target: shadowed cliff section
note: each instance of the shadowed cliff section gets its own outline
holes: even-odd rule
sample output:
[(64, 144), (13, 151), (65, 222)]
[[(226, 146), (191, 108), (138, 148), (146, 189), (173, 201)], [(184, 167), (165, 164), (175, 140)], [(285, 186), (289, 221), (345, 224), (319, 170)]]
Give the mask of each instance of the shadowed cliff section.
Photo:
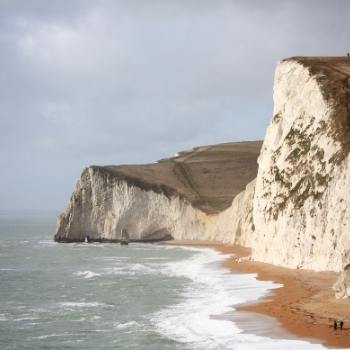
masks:
[(260, 140), (250, 142), (236, 142), (198, 147), (191, 150), (179, 153), (176, 157), (162, 159), (156, 163), (143, 165), (93, 166), (94, 169), (120, 180), (125, 180), (129, 184), (147, 191), (151, 190), (157, 193), (162, 193), (169, 197), (177, 196), (188, 201), (195, 207), (208, 214), (214, 214), (224, 210), (230, 206), (234, 197), (244, 189), (246, 185), (256, 177), (257, 171), (257, 160), (262, 144)]

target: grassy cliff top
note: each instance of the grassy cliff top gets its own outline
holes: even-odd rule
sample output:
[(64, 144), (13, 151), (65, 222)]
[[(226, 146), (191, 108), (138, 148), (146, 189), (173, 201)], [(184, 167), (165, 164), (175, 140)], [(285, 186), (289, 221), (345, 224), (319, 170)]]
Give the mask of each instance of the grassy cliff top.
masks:
[(312, 72), (316, 74), (322, 72), (327, 72), (325, 71), (336, 73), (343, 75), (350, 76), (350, 57), (346, 56), (330, 56), (326, 57), (318, 56), (296, 56), (294, 57), (287, 58), (281, 61), (283, 62), (290, 61), (296, 61), (301, 64), (305, 66), (310, 68)]
[(317, 80), (322, 88), (323, 96), (329, 101), (334, 100), (342, 104), (348, 104), (349, 100), (350, 76), (350, 57), (346, 56), (322, 57), (307, 57), (297, 56), (282, 60), (281, 62), (295, 61), (307, 68), (312, 76)]
[(96, 170), (104, 172), (111, 176), (126, 181), (130, 184), (146, 190), (150, 190), (170, 196), (177, 195), (187, 200), (195, 207), (209, 214), (217, 213), (229, 207), (234, 197), (244, 189), (246, 185), (257, 176), (257, 160), (262, 144), (260, 140), (250, 142), (242, 142), (228, 143), (198, 147), (188, 151), (180, 152), (177, 156), (160, 160), (156, 163), (141, 165), (128, 165), (92, 167)]

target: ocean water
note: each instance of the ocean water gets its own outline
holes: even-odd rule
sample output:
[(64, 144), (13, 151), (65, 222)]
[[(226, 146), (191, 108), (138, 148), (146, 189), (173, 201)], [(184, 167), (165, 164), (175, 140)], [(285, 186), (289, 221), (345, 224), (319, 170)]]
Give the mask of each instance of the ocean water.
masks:
[[(139, 350), (214, 349), (300, 349), (324, 349), (321, 345), (297, 340), (271, 339), (267, 336), (250, 334), (240, 329), (239, 314), (234, 311), (234, 305), (255, 300), (278, 286), (270, 282), (257, 281), (254, 275), (234, 274), (220, 266), (226, 256), (211, 249), (168, 246), (153, 244), (131, 244), (127, 247), (114, 244), (59, 244), (52, 241), (55, 223), (55, 215), (42, 213), (1, 213), (0, 215), (0, 349), (135, 349)], [(246, 323), (252, 322), (268, 329), (269, 323), (262, 318), (252, 316), (244, 319)]]

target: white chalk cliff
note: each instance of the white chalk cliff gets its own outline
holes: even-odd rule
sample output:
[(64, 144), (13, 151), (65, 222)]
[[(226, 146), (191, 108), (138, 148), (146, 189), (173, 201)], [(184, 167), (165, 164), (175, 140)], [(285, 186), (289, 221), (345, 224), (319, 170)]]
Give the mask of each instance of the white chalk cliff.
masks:
[[(273, 117), (267, 130), (256, 169), (256, 158), (260, 148), (260, 143), (238, 143), (199, 148), (194, 155), (185, 152), (186, 162), (177, 157), (157, 163), (154, 168), (137, 166), (127, 168), (99, 167), (90, 167), (84, 170), (66, 210), (60, 215), (55, 239), (62, 242), (81, 241), (88, 235), (92, 240), (119, 241), (122, 228), (128, 229), (131, 240), (153, 241), (171, 238), (178, 239), (214, 240), (251, 247), (253, 259), (289, 267), (340, 271), (350, 263), (350, 129), (349, 99), (350, 87), (350, 58), (307, 58), (297, 57), (281, 61), (276, 70), (274, 86), (274, 108)], [(195, 157), (209, 149), (216, 156), (210, 160)], [(228, 147), (234, 147), (239, 144), (239, 153), (228, 153)], [(228, 167), (228, 159), (234, 162)]]
[[(103, 173), (99, 168), (90, 167), (84, 171), (68, 206), (66, 210), (59, 218), (59, 228), (56, 238), (60, 241), (83, 241), (87, 235), (93, 241), (119, 241), (121, 237), (121, 230), (126, 228), (132, 241), (157, 241), (167, 239), (206, 240), (216, 240), (234, 243), (234, 237), (229, 233), (237, 231), (237, 243), (246, 243), (246, 237), (240, 234), (245, 229), (240, 229), (241, 225), (245, 225), (245, 208), (241, 206), (241, 202), (235, 201), (236, 205), (227, 209), (221, 213), (209, 215), (194, 207), (188, 202), (178, 196), (168, 196), (152, 191), (146, 191), (136, 186), (130, 186), (127, 181), (117, 179), (107, 173)], [(238, 199), (246, 196), (246, 192), (238, 195)], [(236, 215), (236, 209), (242, 216)]]
[[(201, 147), (181, 154), (176, 157), (162, 160), (155, 164), (136, 166), (99, 167), (93, 166), (84, 170), (66, 209), (59, 217), (55, 240), (62, 242), (82, 241), (88, 236), (91, 241), (119, 241), (121, 237), (121, 230), (126, 228), (132, 241), (157, 241), (166, 239), (215, 240), (231, 243), (245, 244), (250, 241), (251, 235), (242, 234), (252, 228), (251, 208), (250, 204), (255, 182), (248, 184), (257, 174), (257, 159), (261, 146), (261, 142), (240, 142)], [(232, 236), (231, 232), (237, 232), (236, 238)], [(244, 191), (247, 184), (248, 191)]]
[(254, 259), (288, 267), (340, 271), (350, 262), (350, 161), (349, 157), (350, 135), (349, 93), (350, 59), (346, 58), (295, 58), (282, 61), (276, 69), (274, 85), (274, 115), (267, 131), (260, 156), (253, 206), (253, 217), (257, 239), (252, 250)]

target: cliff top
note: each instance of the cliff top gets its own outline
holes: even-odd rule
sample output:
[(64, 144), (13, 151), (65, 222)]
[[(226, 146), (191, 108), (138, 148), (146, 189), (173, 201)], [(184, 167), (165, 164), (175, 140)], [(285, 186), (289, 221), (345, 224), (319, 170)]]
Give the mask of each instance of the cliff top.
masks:
[(328, 69), (333, 72), (349, 76), (350, 74), (350, 57), (346, 56), (331, 56), (327, 57), (309, 56), (295, 56), (289, 58), (283, 59), (281, 62), (295, 61), (309, 68), (314, 70), (315, 73), (324, 70)]
[(302, 65), (308, 69), (311, 75), (313, 75), (319, 83), (321, 87), (323, 87), (322, 91), (326, 99), (336, 98), (340, 103), (347, 103), (348, 97), (348, 91), (350, 87), (350, 57), (346, 56), (313, 57), (301, 56), (294, 56), (296, 57), (287, 58), (281, 61), (281, 63), (294, 61)]
[(234, 197), (244, 189), (246, 185), (257, 176), (257, 160), (262, 144), (261, 140), (251, 142), (242, 142), (228, 143), (198, 147), (188, 151), (180, 152), (177, 156), (160, 160), (156, 163), (141, 165), (93, 166), (95, 170), (102, 171), (119, 179), (128, 181), (128, 183), (146, 190), (152, 190), (158, 193), (163, 193), (168, 196), (177, 195), (188, 200), (194, 206), (209, 214), (217, 213), (229, 207)]

